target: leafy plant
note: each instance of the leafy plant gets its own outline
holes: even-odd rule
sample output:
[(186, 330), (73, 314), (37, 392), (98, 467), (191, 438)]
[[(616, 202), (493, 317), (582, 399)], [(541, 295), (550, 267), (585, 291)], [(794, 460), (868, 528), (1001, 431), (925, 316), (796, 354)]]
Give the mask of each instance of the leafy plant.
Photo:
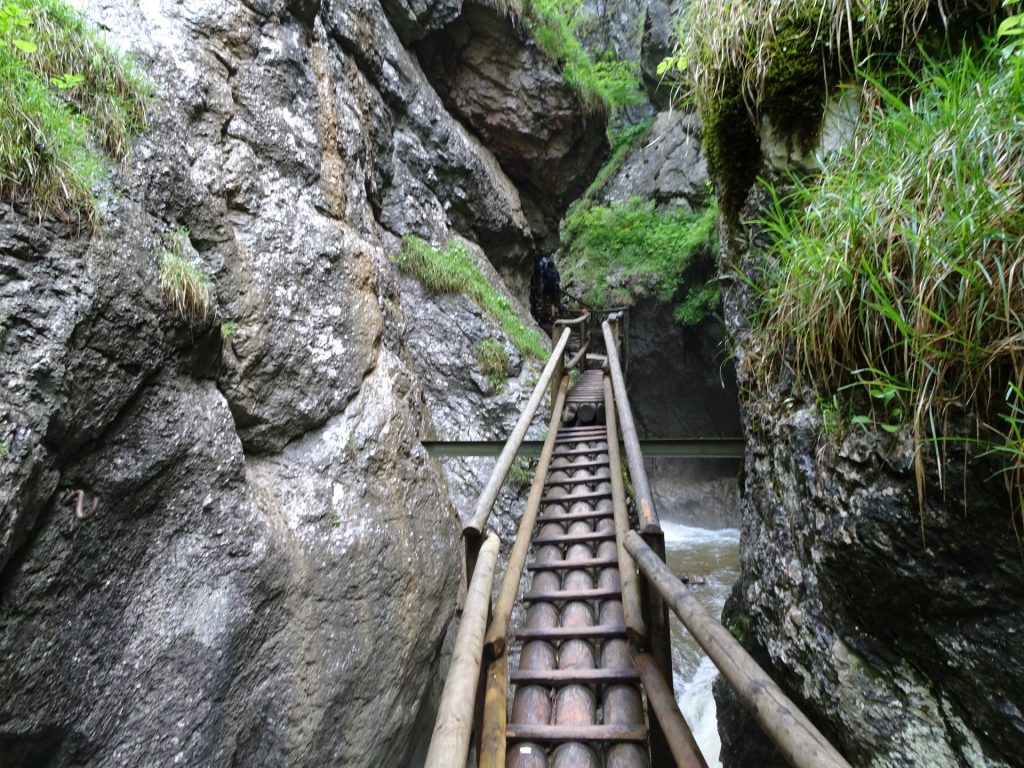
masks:
[(191, 249), (187, 230), (178, 229), (170, 234), (168, 245), (162, 248), (159, 255), (159, 268), (161, 289), (166, 302), (186, 320), (195, 324), (204, 324), (209, 321), (211, 308), (210, 287), (210, 278), (196, 258), (190, 258), (188, 253)]
[(96, 218), (96, 206), (92, 190), (104, 170), (104, 158), (90, 148), (94, 142), (115, 158), (122, 158), (129, 148), (131, 136), (144, 126), (145, 105), (153, 93), (149, 84), (131, 62), (108, 47), (95, 32), (87, 27), (81, 15), (59, 0), (0, 0), (0, 199), (26, 202), (38, 211), (70, 219), (81, 215), (89, 222)]
[(474, 301), (494, 319), (513, 344), (523, 355), (545, 361), (549, 355), (549, 348), (537, 331), (528, 327), (516, 314), (510, 301), (489, 282), (461, 242), (452, 239), (441, 251), (415, 235), (403, 236), (400, 252), (393, 259), (401, 271), (414, 275), (427, 290), (433, 293), (461, 293)]
[[(909, 427), (917, 445), (915, 464), (920, 502), (924, 499), (924, 459), (932, 447), (942, 446), (942, 427), (963, 412), (984, 423), (1009, 383), (1024, 382), (1024, 295), (1019, 282), (1024, 263), (1024, 143), (1024, 62), (1017, 56), (1000, 60), (999, 51), (967, 48), (944, 62), (932, 61), (912, 83), (907, 98), (865, 74), (879, 104), (846, 151), (826, 163), (816, 180), (791, 179), (788, 193), (772, 188), (775, 201), (763, 223), (774, 242), (758, 279), (764, 308), (757, 320), (766, 353), (764, 365), (790, 364), (820, 391), (867, 392), (873, 413), (856, 417), (853, 422), (893, 431)], [(1005, 453), (1020, 468), (1024, 463), (1012, 450)]]
[(495, 339), (485, 339), (476, 346), (476, 359), (481, 371), (496, 391), (501, 392), (509, 373), (509, 356), (503, 345)]
[[(679, 322), (692, 325), (701, 321), (718, 303), (717, 283), (707, 281), (705, 273), (713, 271), (712, 254), (715, 248), (717, 210), (713, 207), (697, 214), (683, 209), (667, 212), (658, 211), (654, 202), (634, 198), (626, 203), (613, 202), (610, 206), (582, 205), (574, 207), (566, 218), (562, 241), (562, 274), (564, 280), (588, 286), (583, 300), (597, 307), (631, 303), (638, 297), (652, 293), (664, 301), (678, 300), (676, 316)], [(697, 279), (686, 279), (691, 271)]]
[(220, 328), (222, 339), (227, 340), (233, 339), (237, 335), (239, 328), (237, 321), (233, 320), (227, 320), (222, 322)]
[(583, 47), (576, 35), (577, 30), (586, 17), (583, 4), (577, 0), (495, 0), (498, 7), (520, 18), (531, 33), (538, 47), (552, 60), (560, 65), (564, 81), (576, 92), (583, 107), (589, 111), (609, 114), (630, 105), (641, 103), (644, 99), (640, 89), (638, 69), (634, 64), (617, 60), (607, 53), (596, 63)]
[(518, 491), (531, 484), (532, 480), (532, 474), (534, 470), (534, 462), (525, 458), (517, 458), (511, 465), (505, 481), (506, 485)]

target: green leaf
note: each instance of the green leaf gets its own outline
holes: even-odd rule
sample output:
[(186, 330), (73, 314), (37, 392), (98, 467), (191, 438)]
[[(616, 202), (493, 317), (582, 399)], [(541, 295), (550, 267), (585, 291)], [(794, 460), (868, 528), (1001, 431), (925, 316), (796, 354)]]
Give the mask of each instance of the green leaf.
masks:
[(38, 47), (34, 42), (21, 39), (15, 39), (11, 41), (15, 47), (26, 53), (35, 53)]
[(1005, 19), (999, 26), (997, 30), (997, 37), (1011, 36), (1015, 36), (1024, 34), (1024, 14), (1018, 14)]

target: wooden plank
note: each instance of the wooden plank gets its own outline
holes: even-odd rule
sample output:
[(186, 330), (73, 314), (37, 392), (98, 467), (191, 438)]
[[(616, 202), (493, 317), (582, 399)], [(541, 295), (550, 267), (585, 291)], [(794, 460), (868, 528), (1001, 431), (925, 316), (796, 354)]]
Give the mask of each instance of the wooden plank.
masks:
[(546, 592), (542, 591), (537, 591), (525, 593), (522, 598), (522, 602), (549, 602), (590, 600), (613, 599), (622, 596), (619, 589), (595, 588), (584, 590), (563, 590)]
[(527, 565), (527, 570), (531, 571), (550, 570), (570, 570), (585, 569), (601, 567), (610, 567), (619, 565), (616, 557), (599, 557), (597, 558), (571, 559), (552, 561), (535, 562)]
[(532, 543), (536, 546), (548, 544), (561, 545), (575, 543), (580, 543), (596, 541), (606, 541), (615, 539), (616, 535), (614, 531), (606, 531), (602, 532), (593, 532), (573, 534), (568, 534), (556, 536), (540, 537), (534, 539)]
[(517, 640), (555, 640), (578, 639), (599, 639), (620, 637), (626, 638), (626, 629), (624, 625), (598, 625), (589, 627), (560, 627), (529, 629), (524, 629), (516, 633)]
[[(582, 478), (571, 478), (564, 480), (553, 480), (549, 479), (545, 480), (545, 486), (569, 486), (585, 484), (598, 484), (604, 482), (610, 482), (610, 477), (596, 477), (592, 475)], [(560, 469), (555, 469), (551, 471), (564, 471)]]
[(611, 518), (614, 514), (612, 510), (595, 510), (583, 512), (567, 513), (562, 515), (554, 516), (541, 516), (537, 518), (537, 522), (542, 524), (552, 522), (560, 523), (599, 518)]
[(589, 454), (607, 453), (607, 446), (603, 447), (576, 449), (563, 449), (565, 450), (556, 449), (554, 453), (554, 457), (582, 455)]
[(610, 466), (608, 461), (586, 461), (584, 462), (577, 462), (566, 465), (551, 466), (550, 471), (574, 471), (580, 469), (588, 469), (606, 467)]
[(517, 685), (531, 684), (546, 685), (553, 687), (572, 684), (590, 685), (605, 684), (610, 685), (635, 683), (639, 681), (640, 677), (636, 669), (598, 669), (565, 669), (542, 671), (520, 671), (512, 673), (510, 682)]
[(581, 501), (590, 501), (611, 498), (611, 490), (606, 491), (594, 491), (579, 493), (573, 493), (563, 496), (548, 496), (544, 497), (540, 500), (542, 504), (548, 504), (552, 503), (559, 504), (570, 504)]
[(594, 725), (588, 726), (528, 725), (510, 724), (506, 733), (506, 739), (510, 742), (528, 741), (542, 743), (569, 742), (647, 742), (647, 728), (616, 725)]

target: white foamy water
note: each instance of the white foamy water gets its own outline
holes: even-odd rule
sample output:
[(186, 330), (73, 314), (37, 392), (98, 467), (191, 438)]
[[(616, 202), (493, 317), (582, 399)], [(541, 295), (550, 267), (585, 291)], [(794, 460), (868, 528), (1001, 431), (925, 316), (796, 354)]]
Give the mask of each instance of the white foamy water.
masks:
[[(691, 578), (690, 589), (706, 609), (719, 619), (726, 599), (739, 573), (738, 553), (739, 533), (737, 529), (713, 529), (699, 528), (662, 520), (662, 526), (666, 539), (666, 559), (675, 574)], [(672, 654), (675, 694), (681, 710), (710, 768), (720, 768), (719, 756), (721, 745), (717, 729), (716, 707), (712, 694), (712, 685), (718, 674), (716, 668), (673, 615), (672, 621)]]

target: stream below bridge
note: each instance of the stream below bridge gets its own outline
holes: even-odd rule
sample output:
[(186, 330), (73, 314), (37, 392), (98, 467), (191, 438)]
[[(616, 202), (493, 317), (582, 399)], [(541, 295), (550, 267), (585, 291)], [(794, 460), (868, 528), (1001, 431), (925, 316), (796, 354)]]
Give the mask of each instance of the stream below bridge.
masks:
[[(739, 574), (739, 530), (734, 528), (695, 527), (662, 518), (662, 526), (665, 534), (667, 563), (677, 575), (690, 577), (690, 589), (709, 612), (719, 619), (726, 599)], [(674, 615), (670, 614), (672, 626), (672, 654), (675, 693), (681, 709), (710, 768), (719, 767), (720, 740), (717, 729), (716, 705), (712, 695), (712, 684), (718, 674), (715, 667)]]

